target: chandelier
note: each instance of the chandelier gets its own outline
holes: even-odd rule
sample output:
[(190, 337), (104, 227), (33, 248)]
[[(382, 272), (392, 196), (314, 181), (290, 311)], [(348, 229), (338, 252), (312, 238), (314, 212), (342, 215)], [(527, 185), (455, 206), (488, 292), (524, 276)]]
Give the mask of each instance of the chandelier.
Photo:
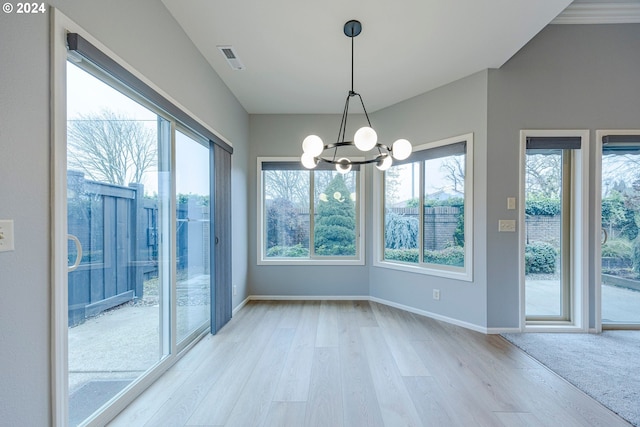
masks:
[[(313, 169), (321, 162), (334, 164), (337, 171), (344, 174), (349, 172), (353, 165), (375, 164), (378, 169), (383, 171), (392, 166), (393, 159), (403, 160), (409, 157), (412, 151), (412, 144), (407, 139), (398, 139), (390, 146), (378, 142), (377, 132), (373, 129), (361, 95), (353, 90), (354, 38), (360, 34), (362, 29), (361, 23), (356, 20), (350, 20), (344, 24), (344, 34), (351, 39), (351, 89), (348, 93), (345, 103), (337, 141), (332, 144), (325, 144), (318, 135), (309, 135), (302, 142), (303, 153), (301, 159), (303, 166), (309, 169)], [(350, 99), (357, 96), (360, 100), (368, 125), (360, 128), (355, 133), (352, 141), (345, 141), (345, 136)], [(365, 155), (365, 160), (355, 160), (339, 154), (341, 148), (354, 146), (359, 150), (366, 153), (373, 150), (373, 154)]]

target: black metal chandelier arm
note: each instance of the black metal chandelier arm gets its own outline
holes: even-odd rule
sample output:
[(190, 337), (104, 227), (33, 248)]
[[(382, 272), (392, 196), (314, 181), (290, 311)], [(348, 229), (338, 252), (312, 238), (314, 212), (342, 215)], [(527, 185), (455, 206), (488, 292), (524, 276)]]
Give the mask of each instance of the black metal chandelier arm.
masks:
[(369, 127), (372, 127), (368, 114), (366, 109), (362, 98), (360, 94), (354, 92), (354, 95), (357, 95), (360, 100), (364, 113), (368, 123)]
[(330, 159), (320, 157), (316, 158), (321, 162), (337, 165), (337, 164), (344, 165), (362, 165), (376, 163), (380, 162), (380, 157), (382, 157), (385, 155), (379, 155), (374, 158), (363, 160), (352, 160), (348, 159), (345, 161)]
[[(354, 146), (354, 143), (351, 141), (340, 141), (338, 142), (324, 145), (323, 151), (325, 150), (346, 146)], [(387, 151), (387, 152), (391, 152), (391, 147), (388, 146), (382, 143), (375, 143), (377, 144), (373, 148), (383, 149)], [(384, 155), (386, 153), (379, 153)]]
[(338, 134), (338, 138), (337, 141), (344, 141), (346, 130), (348, 112), (350, 99), (351, 95), (349, 94), (346, 99), (345, 101), (345, 105), (343, 111), (341, 122)]

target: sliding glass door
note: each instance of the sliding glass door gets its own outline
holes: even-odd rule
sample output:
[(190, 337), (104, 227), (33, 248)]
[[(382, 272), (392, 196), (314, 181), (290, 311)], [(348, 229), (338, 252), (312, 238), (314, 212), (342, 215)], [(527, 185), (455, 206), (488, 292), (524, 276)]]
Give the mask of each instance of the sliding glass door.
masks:
[(69, 425), (76, 426), (91, 421), (162, 363), (163, 359), (179, 352), (208, 330), (211, 323), (212, 250), (214, 240), (211, 216), (211, 191), (213, 180), (213, 152), (212, 143), (173, 118), (113, 77), (84, 60), (67, 62), (67, 153), (68, 307), (67, 356)]
[(67, 67), (68, 82), (67, 89), (67, 217), (69, 266), (68, 279), (68, 368), (69, 424), (77, 426), (170, 353), (169, 292), (172, 274), (171, 257), (171, 240), (159, 236), (170, 236), (171, 224), (170, 206), (171, 198), (170, 173), (170, 122), (70, 62)]
[(176, 164), (176, 275), (177, 279), (176, 294), (177, 342), (181, 343), (193, 333), (197, 333), (209, 326), (211, 289), (211, 256), (210, 185), (210, 165), (209, 142), (183, 131), (176, 131), (176, 146), (175, 150)]
[(602, 139), (601, 210), (601, 275), (597, 279), (601, 292), (601, 315), (603, 328), (640, 328), (640, 135), (604, 135)]

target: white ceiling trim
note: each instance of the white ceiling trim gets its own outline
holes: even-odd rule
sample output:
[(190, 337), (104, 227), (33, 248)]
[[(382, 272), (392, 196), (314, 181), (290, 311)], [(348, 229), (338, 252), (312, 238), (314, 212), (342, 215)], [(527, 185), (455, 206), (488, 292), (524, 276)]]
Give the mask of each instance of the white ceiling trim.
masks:
[(594, 3), (575, 3), (570, 5), (559, 15), (550, 24), (610, 24), (633, 23), (640, 23), (640, 3), (602, 3), (598, 4)]

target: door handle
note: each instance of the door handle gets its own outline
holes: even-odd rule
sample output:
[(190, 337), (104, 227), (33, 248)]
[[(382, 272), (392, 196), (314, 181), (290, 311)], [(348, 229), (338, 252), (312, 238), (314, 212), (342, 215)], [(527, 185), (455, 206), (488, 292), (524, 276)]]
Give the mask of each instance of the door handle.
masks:
[(608, 235), (607, 231), (603, 228), (601, 230), (602, 236), (601, 245), (607, 244), (606, 243), (608, 239)]
[(68, 234), (68, 239), (74, 241), (75, 247), (76, 245), (77, 253), (75, 263), (71, 266), (68, 267), (68, 272), (72, 272), (78, 268), (81, 262), (82, 256), (82, 246), (78, 238), (72, 234)]
[(214, 240), (215, 244), (218, 244), (219, 242), (219, 238), (216, 236)]

